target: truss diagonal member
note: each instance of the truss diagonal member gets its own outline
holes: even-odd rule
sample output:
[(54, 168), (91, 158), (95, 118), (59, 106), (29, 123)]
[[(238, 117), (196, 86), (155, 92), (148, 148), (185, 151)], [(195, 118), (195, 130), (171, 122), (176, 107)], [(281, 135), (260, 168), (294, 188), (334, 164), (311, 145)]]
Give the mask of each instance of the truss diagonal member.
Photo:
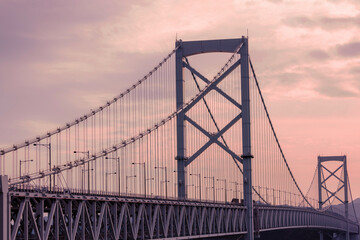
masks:
[(54, 220), (55, 211), (57, 207), (58, 201), (56, 201), (52, 203), (49, 215), (48, 216), (48, 221), (46, 225), (45, 234), (45, 239), (48, 239), (49, 233), (50, 235), (51, 227), (54, 223), (53, 224)]
[(29, 200), (28, 205), (28, 209), (30, 214), (30, 218), (34, 228), (33, 230), (35, 233), (38, 239), (41, 239), (40, 233), (38, 227), (37, 221), (36, 220), (35, 215), (32, 209), (33, 209), (31, 204)]
[(20, 226), (20, 223), (23, 218), (23, 213), (25, 208), (25, 204), (27, 204), (27, 200), (26, 199), (22, 201), (21, 200), (20, 206), (18, 210), (18, 211), (17, 215), (16, 220), (12, 228), (11, 239), (11, 240), (15, 240), (16, 239), (16, 235)]
[(342, 185), (342, 186), (338, 188), (335, 192), (332, 192), (326, 188), (327, 187), (322, 186), (323, 189), (327, 191), (327, 192), (331, 194), (322, 204), (324, 204), (328, 201), (334, 196), (336, 198), (342, 203), (344, 204), (344, 201), (339, 198), (339, 197), (334, 194), (338, 193), (343, 187), (344, 189), (344, 185)]
[(332, 172), (326, 168), (326, 167), (322, 165), (322, 169), (323, 168), (331, 174), (325, 179), (321, 182), (321, 184), (325, 183), (331, 176), (333, 176), (339, 180), (339, 181), (343, 183), (345, 182), (336, 175), (335, 174), (337, 171), (343, 167), (343, 164), (341, 165), (333, 172)]
[(234, 70), (240, 65), (240, 59), (237, 61), (231, 66), (219, 77), (209, 84), (209, 87), (207, 88), (201, 93), (190, 103), (180, 111), (179, 110), (178, 114), (182, 113), (186, 113), (188, 111), (196, 104), (202, 99), (212, 90), (225, 78)]
[[(183, 62), (183, 66), (187, 68), (190, 72), (198, 77), (207, 84), (211, 83), (210, 82), (208, 79), (201, 74), (195, 69), (191, 67), (189, 63)], [(216, 91), (230, 102), (234, 105), (240, 109), (242, 109), (242, 108), (241, 104), (240, 104), (226, 93), (220, 89), (216, 86), (213, 89)]]
[[(188, 117), (185, 114), (185, 119), (190, 123), (194, 125), (194, 127), (195, 127), (204, 134), (209, 137), (209, 141), (206, 143), (195, 153), (186, 161), (186, 167), (210, 146), (212, 145), (210, 144), (217, 143), (219, 145), (225, 146), (222, 144), (220, 144), (220, 142), (216, 140), (221, 136), (229, 129), (238, 121), (241, 119), (242, 115), (240, 112), (233, 120), (232, 120), (220, 131), (217, 134), (213, 135), (210, 134), (202, 128), (192, 120)], [(237, 159), (241, 159), (234, 153), (230, 154), (233, 155), (231, 156), (235, 155)]]
[[(62, 208), (63, 207), (60, 207), (58, 208), (61, 219), (64, 225), (65, 226), (67, 225), (67, 221), (65, 220), (65, 216), (63, 211)], [(64, 226), (66, 237), (67, 235), (67, 239), (71, 239), (71, 238), (68, 227), (65, 227)], [(69, 225), (71, 228), (70, 224)]]

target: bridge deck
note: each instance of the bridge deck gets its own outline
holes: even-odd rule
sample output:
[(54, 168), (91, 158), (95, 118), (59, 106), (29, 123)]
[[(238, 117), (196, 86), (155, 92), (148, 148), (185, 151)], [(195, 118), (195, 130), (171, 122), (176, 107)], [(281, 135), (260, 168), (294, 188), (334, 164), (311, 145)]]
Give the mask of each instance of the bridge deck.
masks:
[[(9, 195), (11, 239), (24, 238), (52, 239), (58, 237), (65, 239), (72, 239), (80, 237), (84, 239), (92, 238), (97, 239), (101, 238), (110, 239), (147, 239), (170, 238), (184, 239), (189, 238), (221, 237), (246, 234), (245, 218), (246, 208), (239, 204), (190, 201), (183, 201), (175, 199), (163, 199), (132, 197), (121, 197), (101, 195), (90, 195), (63, 193), (51, 193), (16, 191), (10, 191)], [(329, 230), (333, 232), (345, 232), (347, 227), (345, 219), (341, 216), (306, 208), (299, 208), (287, 206), (254, 205), (255, 231), (262, 233), (266, 231), (304, 228)], [(349, 222), (349, 229), (352, 234), (357, 234), (359, 230), (357, 223)]]

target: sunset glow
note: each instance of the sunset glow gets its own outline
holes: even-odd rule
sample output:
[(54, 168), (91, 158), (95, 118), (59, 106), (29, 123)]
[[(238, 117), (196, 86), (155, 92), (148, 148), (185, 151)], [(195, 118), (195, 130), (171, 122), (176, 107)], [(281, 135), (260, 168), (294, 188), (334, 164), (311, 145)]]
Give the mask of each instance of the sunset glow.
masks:
[(345, 0), (340, 2), (333, 0), (310, 0), (200, 1), (76, 1), (40, 1), (0, 1), (0, 8), (0, 107), (2, 111), (0, 119), (0, 149), (33, 137), (60, 126), (105, 103), (140, 79), (170, 51), (174, 48), (175, 39), (191, 40), (235, 38), (248, 35), (251, 56), (270, 115), (282, 147), (292, 170), (304, 193), (311, 182), (318, 155), (347, 155), (349, 176), (354, 199), (360, 197), (360, 67), (360, 2), (356, 0)]

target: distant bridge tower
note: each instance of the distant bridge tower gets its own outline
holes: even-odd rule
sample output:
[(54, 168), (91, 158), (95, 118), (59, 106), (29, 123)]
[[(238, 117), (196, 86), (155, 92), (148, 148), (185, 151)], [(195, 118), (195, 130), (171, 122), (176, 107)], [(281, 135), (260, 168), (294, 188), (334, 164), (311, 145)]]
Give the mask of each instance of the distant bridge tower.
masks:
[[(176, 105), (177, 109), (181, 108), (184, 103), (184, 88), (183, 69), (187, 68), (190, 72), (209, 84), (210, 80), (207, 79), (196, 70), (191, 67), (188, 63), (184, 61), (186, 57), (198, 54), (217, 52), (240, 54), (241, 58), (235, 62), (214, 79), (210, 86), (199, 94), (201, 97), (187, 105), (177, 116), (177, 154), (176, 158), (177, 162), (178, 186), (178, 198), (187, 199), (186, 182), (186, 167), (193, 161), (212, 144), (217, 144), (239, 162), (243, 164), (243, 173), (244, 201), (247, 208), (246, 215), (246, 222), (247, 230), (246, 239), (250, 240), (254, 239), (253, 228), (253, 211), (252, 188), (251, 148), (250, 125), (250, 105), (249, 82), (249, 68), (248, 45), (248, 39), (244, 37), (237, 39), (214, 40), (198, 41), (182, 41), (180, 40), (176, 42)], [(222, 129), (219, 130), (215, 135), (208, 132), (188, 116), (186, 114), (191, 108), (212, 90), (216, 91), (238, 108), (240, 113)], [(217, 85), (223, 80), (235, 69), (241, 65), (241, 96), (241, 102), (240, 104), (218, 88)], [(186, 156), (185, 141), (185, 120), (209, 138), (208, 142), (205, 144), (191, 156)], [(230, 128), (242, 118), (242, 153), (241, 157), (232, 151), (228, 146), (224, 146), (218, 139)]]
[[(346, 156), (318, 156), (318, 183), (319, 205), (319, 210), (328, 202), (333, 198), (337, 198), (344, 206), (345, 210), (345, 217), (348, 221), (348, 177), (347, 166)], [(333, 192), (327, 187), (326, 182), (330, 179), (334, 179), (332, 178), (336, 178), (340, 183), (337, 189)], [(340, 166), (339, 166), (333, 171), (330, 170), (322, 164), (329, 161), (335, 161), (340, 162)], [(344, 200), (339, 197), (337, 197), (337, 193), (343, 189), (344, 193)], [(350, 240), (349, 231), (349, 223), (347, 222), (346, 240)], [(322, 179), (323, 173), (323, 169), (330, 174), (326, 178)], [(343, 171), (343, 179), (336, 176), (336, 172), (340, 172)], [(323, 200), (322, 196), (323, 190), (326, 192), (327, 198)], [(320, 236), (320, 240), (323, 240), (323, 234), (321, 231)]]

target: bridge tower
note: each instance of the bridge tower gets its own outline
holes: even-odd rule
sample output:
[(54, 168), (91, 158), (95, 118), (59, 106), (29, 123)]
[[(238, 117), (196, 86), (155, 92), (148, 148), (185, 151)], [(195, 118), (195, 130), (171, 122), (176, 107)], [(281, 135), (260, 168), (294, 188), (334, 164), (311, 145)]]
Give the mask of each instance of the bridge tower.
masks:
[[(199, 101), (194, 101), (182, 109), (177, 116), (177, 155), (175, 158), (177, 161), (178, 187), (178, 197), (182, 199), (187, 199), (186, 182), (186, 167), (193, 161), (212, 144), (217, 144), (241, 164), (243, 164), (243, 173), (244, 201), (247, 208), (246, 215), (246, 222), (247, 230), (246, 239), (250, 240), (254, 239), (253, 226), (252, 174), (251, 163), (252, 156), (251, 151), (250, 124), (250, 105), (249, 82), (249, 68), (248, 45), (248, 39), (244, 37), (236, 39), (213, 40), (199, 41), (176, 41), (176, 106), (178, 110), (184, 105), (184, 86), (183, 71), (185, 67), (192, 73), (208, 84), (211, 82), (190, 66), (188, 62), (184, 60), (189, 56), (206, 53), (217, 52), (240, 54), (241, 58), (215, 78), (210, 87), (200, 93), (202, 100), (209, 91), (215, 90), (239, 109), (241, 113), (215, 134), (212, 134), (203, 129), (196, 122), (186, 115), (186, 112), (192, 108)], [(240, 104), (218, 88), (217, 85), (228, 75), (241, 64), (241, 96), (241, 102)], [(242, 147), (243, 151), (241, 157), (232, 151), (228, 146), (225, 146), (217, 140), (240, 119), (242, 119)], [(186, 127), (185, 122), (189, 123), (209, 138), (208, 142), (191, 156), (186, 156), (185, 139), (186, 141)]]
[[(323, 205), (330, 201), (332, 198), (336, 198), (344, 205), (345, 211), (345, 217), (348, 221), (348, 179), (347, 164), (346, 155), (342, 156), (318, 156), (318, 168), (317, 166), (318, 174), (318, 185), (319, 205), (319, 209), (322, 209)], [(332, 179), (335, 178), (341, 182), (337, 189), (333, 192), (327, 187), (326, 182), (330, 179)], [(322, 164), (329, 161), (335, 161), (341, 164), (333, 171), (330, 170)], [(337, 193), (344, 188), (344, 200), (336, 196)], [(349, 229), (349, 223), (347, 222), (346, 240), (350, 240)], [(335, 175), (337, 172), (341, 172), (342, 169), (343, 173), (344, 179), (339, 178)], [(322, 178), (324, 170), (330, 174), (324, 179)], [(322, 199), (322, 195), (323, 189), (327, 195), (327, 199)], [(323, 234), (321, 231), (320, 236), (320, 240), (323, 240)]]

